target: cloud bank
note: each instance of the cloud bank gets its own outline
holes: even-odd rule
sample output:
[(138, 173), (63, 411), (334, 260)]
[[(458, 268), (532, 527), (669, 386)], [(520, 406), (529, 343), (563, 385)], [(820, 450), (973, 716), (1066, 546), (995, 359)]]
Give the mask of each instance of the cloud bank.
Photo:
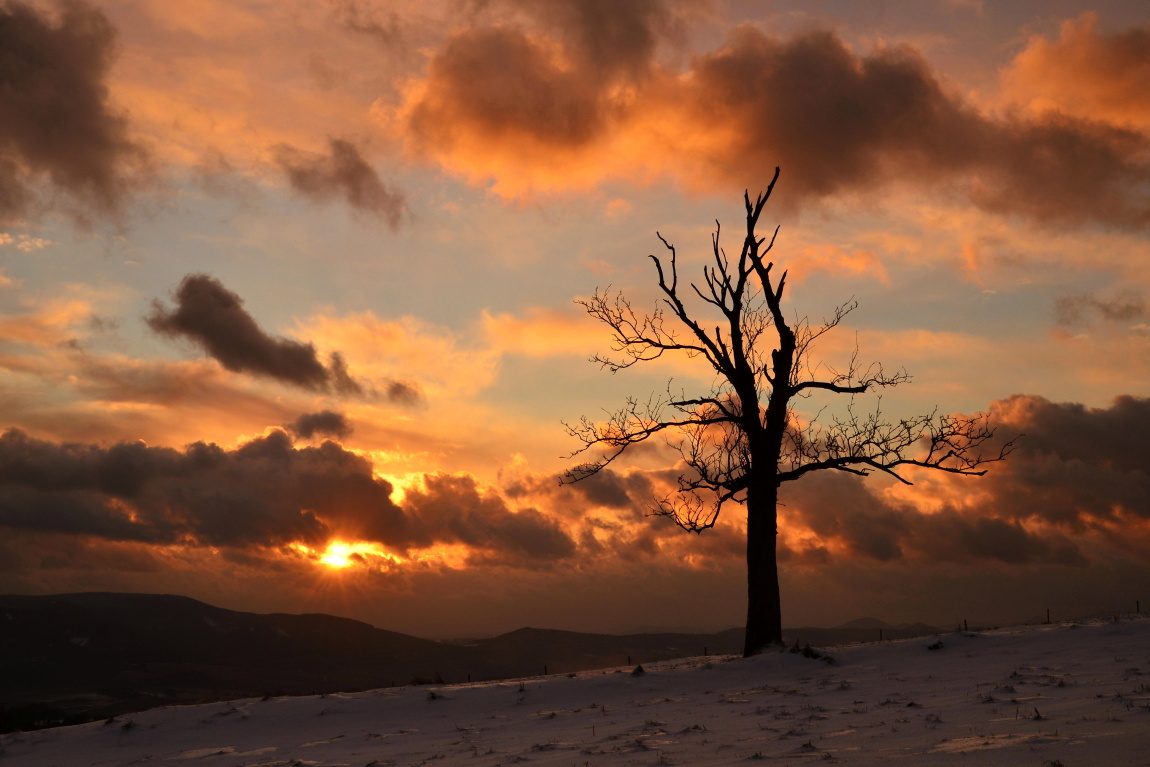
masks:
[(12, 428), (0, 436), (0, 527), (32, 533), (57, 533), (116, 542), (140, 542), (152, 545), (265, 549), (296, 543), (320, 547), (334, 539), (377, 543), (399, 553), (440, 544), (464, 544), (478, 556), (518, 567), (568, 557), (575, 545), (555, 522), (531, 507), (512, 512), (501, 497), (482, 491), (472, 477), (428, 475), (420, 488), (409, 490), (403, 508), (392, 501), (393, 485), (373, 475), (370, 461), (328, 440), (316, 447), (296, 447), (286, 433), (277, 429), (230, 450), (199, 442), (180, 450), (152, 447), (139, 443), (119, 443), (109, 446), (41, 441)]
[[(278, 587), (292, 599), (311, 600), (328, 569), (319, 560), (325, 546), (336, 541), (354, 544), (340, 587), (381, 599), (423, 626), (429, 619), (411, 599), (436, 598), (457, 606), (445, 626), (500, 604), (515, 627), (525, 620), (523, 603), (552, 616), (546, 605), (562, 590), (566, 609), (588, 621), (598, 605), (622, 621), (633, 598), (670, 620), (688, 599), (715, 620), (737, 620), (745, 541), (738, 512), (702, 536), (688, 536), (664, 520), (644, 516), (650, 502), (674, 482), (678, 468), (609, 470), (587, 482), (560, 487), (554, 475), (511, 469), (490, 485), (468, 474), (427, 473), (406, 479), (401, 500), (391, 482), (376, 475), (370, 460), (335, 442), (297, 446), (286, 431), (274, 429), (233, 449), (198, 442), (179, 450), (125, 442), (105, 446), (41, 440), (15, 429), (0, 436), (0, 527), (25, 542), (0, 569), (0, 580), (27, 589), (32, 577), (48, 579), (58, 589), (76, 588), (95, 569), (105, 587), (139, 589), (138, 573), (151, 573), (195, 594), (234, 570), (262, 580), (289, 578)], [(981, 479), (922, 476), (914, 487), (888, 486), (826, 471), (786, 486), (780, 513), (781, 574), (788, 599), (827, 605), (838, 615), (885, 604), (891, 613), (924, 619), (948, 601), (983, 611), (997, 588), (1041, 593), (1042, 582), (1067, 590), (1054, 604), (1097, 605), (1120, 581), (1132, 589), (1150, 581), (1150, 458), (1142, 435), (1150, 426), (1150, 398), (1121, 397), (1104, 409), (1019, 395), (993, 405), (1002, 439), (1026, 432), (1015, 452)], [(329, 411), (301, 416), (292, 429), (317, 436), (346, 427), (346, 417)], [(787, 614), (803, 615), (808, 607), (794, 603)], [(52, 563), (66, 551), (67, 566)]]

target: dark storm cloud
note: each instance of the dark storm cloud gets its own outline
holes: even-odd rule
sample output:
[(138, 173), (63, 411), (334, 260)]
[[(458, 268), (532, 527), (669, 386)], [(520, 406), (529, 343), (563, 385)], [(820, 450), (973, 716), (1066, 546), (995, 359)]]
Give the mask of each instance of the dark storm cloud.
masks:
[(858, 57), (832, 32), (811, 32), (784, 42), (750, 27), (740, 27), (733, 32), (724, 48), (693, 60), (690, 90), (693, 108), (722, 124), (734, 124), (743, 128), (732, 136), (735, 143), (714, 158), (728, 174), (736, 174), (738, 158), (745, 158), (759, 176), (776, 165), (784, 166), (791, 193), (816, 196), (834, 193), (842, 188), (872, 185), (887, 173), (884, 161), (931, 164), (946, 158), (958, 165), (971, 152), (969, 135), (979, 123), (977, 116), (947, 96), (922, 59), (905, 47), (883, 50), (865, 58)]
[(1097, 319), (1113, 322), (1130, 322), (1147, 317), (1147, 310), (1145, 302), (1141, 296), (1133, 293), (1126, 293), (1106, 298), (1101, 298), (1093, 294), (1088, 293), (1059, 297), (1053, 305), (1057, 324), (1065, 326), (1076, 326)]
[(510, 498), (547, 497), (551, 504), (571, 509), (573, 514), (580, 514), (589, 507), (596, 507), (630, 511), (633, 517), (640, 518), (653, 503), (654, 492), (651, 477), (646, 473), (639, 471), (622, 474), (610, 468), (606, 468), (601, 471), (573, 484), (562, 483), (563, 475), (530, 475), (514, 478), (503, 487), (504, 491)]
[(500, 561), (513, 561), (517, 558), (544, 560), (569, 557), (575, 553), (575, 544), (555, 522), (531, 507), (512, 513), (501, 496), (488, 492), (482, 492), (474, 479), (467, 476), (445, 475), (426, 475), (423, 489), (408, 490), (405, 497), (405, 507), (429, 531), (434, 531), (438, 542), (461, 543), (500, 555)]
[(485, 141), (501, 141), (522, 132), (545, 144), (562, 148), (587, 144), (608, 128), (607, 104), (603, 101), (596, 82), (587, 82), (579, 72), (557, 68), (546, 50), (521, 29), (503, 26), (468, 30), (454, 34), (430, 64), (426, 97), (414, 106), (408, 117), (410, 135), (421, 145), (447, 149), (475, 137)]
[(361, 154), (355, 145), (346, 140), (330, 138), (328, 155), (306, 153), (287, 145), (280, 145), (275, 150), (275, 161), (285, 173), (293, 189), (304, 196), (317, 201), (330, 201), (342, 197), (352, 207), (385, 219), (393, 230), (399, 226), (405, 209), (405, 201), (402, 194), (388, 187)]
[[(399, 549), (422, 544), (427, 540), (419, 525), (391, 501), (391, 485), (373, 474), (371, 461), (332, 442), (325, 442), (318, 447), (290, 450), (292, 467), (301, 480), (295, 499), (298, 505), (315, 513), (336, 534), (346, 538), (381, 542)], [(279, 451), (285, 449), (283, 443), (277, 442), (270, 446)], [(260, 447), (257, 441), (249, 444)]]
[(1026, 216), (1047, 223), (1073, 224), (1093, 221), (1139, 229), (1150, 223), (1150, 168), (1143, 154), (1150, 145), (1140, 132), (1058, 115), (1042, 119), (988, 118), (944, 87), (918, 52), (904, 45), (881, 49), (858, 57), (832, 32), (811, 32), (784, 42), (745, 26), (734, 32), (725, 48), (694, 60), (691, 87), (693, 112), (717, 124), (745, 126), (713, 159), (729, 176), (750, 178), (748, 171), (767, 177), (776, 164), (786, 169), (789, 189), (801, 195), (822, 196), (842, 191), (869, 189), (893, 180), (950, 181), (967, 185), (973, 201), (987, 209)]
[(972, 520), (956, 529), (966, 550), (978, 558), (996, 560), (1012, 564), (1039, 562), (1075, 566), (1087, 566), (1089, 562), (1072, 541), (1064, 536), (1040, 536), (1029, 533), (1020, 523), (989, 517), (980, 517)]
[[(608, 468), (569, 487), (586, 503), (609, 508), (622, 509), (640, 507), (649, 503), (653, 492), (650, 480), (640, 473), (622, 475)], [(550, 484), (558, 485), (559, 477), (551, 477)]]
[(782, 495), (786, 509), (818, 536), (823, 545), (813, 552), (817, 561), (828, 561), (827, 542), (838, 542), (850, 556), (888, 562), (911, 558), (948, 562), (996, 561), (1009, 564), (1039, 563), (1073, 565), (1086, 565), (1087, 561), (1072, 541), (1056, 530), (1030, 532), (1015, 520), (997, 518), (994, 509), (967, 510), (947, 507), (932, 513), (923, 513), (908, 505), (889, 503), (875, 496), (859, 477), (832, 472), (820, 472), (788, 486)]
[(903, 556), (904, 539), (909, 532), (903, 513), (889, 506), (868, 491), (865, 485), (855, 477), (822, 472), (784, 487), (779, 494), (787, 511), (796, 509), (806, 525), (822, 539), (837, 539), (843, 542), (854, 555), (863, 555), (881, 561), (889, 561)]
[(293, 423), (286, 426), (287, 431), (300, 438), (307, 439), (322, 435), (343, 438), (351, 434), (352, 426), (344, 414), (328, 410), (315, 413), (309, 413), (299, 416)]
[[(1025, 439), (1019, 441), (1018, 449), (1026, 460), (1036, 461), (1048, 456), (1062, 463), (1078, 462), (1088, 466), (1108, 466), (1122, 473), (1144, 473), (1150, 470), (1150, 398), (1123, 395), (1115, 398), (1107, 408), (1091, 408), (1079, 403), (1058, 403), (1033, 395), (1017, 395), (997, 404), (1001, 412), (1002, 431), (1012, 428), (1025, 432)], [(1150, 507), (1145, 513), (1150, 516)]]
[(13, 428), (0, 436), (0, 527), (27, 533), (63, 534), (109, 541), (262, 549), (297, 542), (318, 546), (333, 538), (378, 542), (401, 551), (443, 543), (461, 543), (482, 551), (483, 560), (510, 564), (540, 562), (572, 555), (575, 545), (556, 524), (532, 508), (513, 513), (499, 495), (481, 491), (472, 477), (437, 475), (427, 477), (423, 489), (410, 492), (406, 509), (392, 502), (392, 485), (374, 475), (371, 462), (329, 440), (316, 447), (295, 447), (287, 433), (277, 430), (230, 450), (198, 442), (181, 451), (131, 442), (109, 446), (41, 441)]
[(677, 11), (680, 4), (661, 0), (635, 0), (621, 4), (613, 0), (552, 0), (551, 2), (529, 3), (521, 7), (544, 25), (563, 37), (567, 48), (585, 71), (604, 83), (619, 77), (638, 79), (648, 74), (660, 41), (680, 41), (683, 35), (683, 20)]
[(330, 365), (324, 366), (311, 344), (271, 336), (263, 330), (243, 307), (243, 300), (213, 277), (203, 274), (189, 274), (181, 282), (174, 295), (176, 306), (170, 310), (157, 300), (146, 322), (154, 331), (172, 337), (185, 337), (197, 344), (229, 370), (274, 378), (285, 383), (313, 390), (331, 390), (344, 394), (363, 394), (363, 388), (348, 375), (342, 356), (333, 353)]
[(959, 494), (971, 493), (979, 500), (958, 506), (949, 503), (927, 514), (906, 503), (889, 501), (874, 494), (860, 478), (824, 471), (783, 487), (784, 510), (825, 541), (837, 541), (851, 554), (885, 562), (917, 556), (946, 561), (993, 560), (1011, 564), (1036, 563), (1083, 565), (1089, 563), (1077, 540), (1104, 540), (1108, 545), (1150, 539), (1150, 398), (1117, 397), (1109, 408), (1089, 408), (1077, 403), (1054, 403), (1040, 397), (1018, 395), (993, 406), (999, 441), (1023, 435), (1006, 461), (990, 465), (987, 475), (979, 478), (953, 478)]
[[(480, 9), (493, 7), (521, 12), (533, 23), (529, 25), (501, 23), (475, 26), (454, 34), (430, 62), (425, 97), (411, 108), (407, 117), (413, 141), (424, 148), (443, 149), (474, 144), (474, 138), (496, 142), (521, 134), (560, 150), (587, 146), (625, 118), (629, 107), (611, 94), (614, 87), (637, 85), (652, 75), (656, 48), (663, 41), (680, 40), (684, 27), (675, 3), (652, 0), (619, 3), (608, 0), (555, 0), (535, 3), (485, 2), (471, 4)], [(541, 28), (554, 36), (552, 41), (543, 40), (533, 28)], [(567, 63), (556, 60), (555, 48), (561, 48)]]
[(987, 210), (1014, 213), (1047, 225), (1062, 226), (1096, 222), (1129, 229), (1145, 229), (1150, 223), (1150, 193), (1146, 192), (1150, 176), (1146, 155), (1150, 141), (1140, 132), (1056, 114), (1039, 120), (987, 123), (982, 150), (971, 157), (971, 165), (979, 176), (971, 191), (971, 200)]
[(398, 404), (415, 405), (421, 401), (422, 396), (418, 387), (413, 384), (405, 382), (392, 380), (387, 383), (384, 395), (388, 400)]
[(1089, 408), (1079, 403), (1054, 403), (1040, 397), (1017, 395), (996, 405), (1003, 431), (1026, 432), (1007, 464), (1007, 471), (988, 475), (987, 481), (1002, 507), (1002, 515), (1018, 519), (1050, 520), (1077, 532), (1094, 528), (1098, 522), (1120, 523), (1124, 518), (1143, 525), (1150, 520), (1150, 468), (1150, 399), (1128, 396), (1116, 397), (1109, 408)]
[(313, 541), (322, 537), (326, 528), (311, 511), (300, 507), (293, 498), (306, 484), (290, 467), (291, 443), (281, 431), (231, 452), (212, 445), (196, 443), (181, 451), (122, 442), (107, 449), (95, 445), (59, 444), (36, 440), (14, 429), (0, 437), (0, 526), (28, 531), (61, 532), (113, 540), (169, 544), (183, 542), (205, 545), (277, 544), (295, 540)]
[(0, 222), (26, 214), (39, 203), (35, 185), (41, 180), (79, 202), (82, 208), (100, 214), (117, 214), (145, 158), (141, 149), (129, 138), (127, 122), (109, 106), (105, 81), (115, 53), (115, 30), (101, 11), (82, 1), (61, 2), (53, 15), (21, 2), (0, 2)]

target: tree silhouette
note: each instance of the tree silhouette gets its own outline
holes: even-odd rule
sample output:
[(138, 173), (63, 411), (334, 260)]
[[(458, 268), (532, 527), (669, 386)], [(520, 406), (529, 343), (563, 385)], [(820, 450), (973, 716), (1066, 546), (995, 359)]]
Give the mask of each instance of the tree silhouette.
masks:
[[(591, 299), (578, 301), (589, 314), (612, 329), (615, 357), (596, 355), (594, 360), (613, 373), (674, 351), (707, 361), (717, 375), (712, 390), (698, 397), (668, 392), (642, 401), (633, 398), (603, 421), (582, 420), (566, 428), (584, 443), (571, 457), (602, 448), (601, 456), (567, 471), (563, 483), (577, 482), (598, 473), (631, 446), (663, 433), (679, 452), (686, 467), (673, 494), (656, 501), (652, 514), (668, 517), (687, 532), (701, 533), (715, 525), (728, 502), (746, 506), (748, 607), (744, 651), (747, 657), (783, 640), (776, 552), (778, 487), (818, 470), (835, 470), (861, 475), (881, 471), (908, 485), (903, 467), (922, 467), (962, 475), (984, 475), (984, 464), (1005, 458), (1011, 443), (986, 456), (980, 449), (994, 434), (986, 414), (971, 417), (930, 414), (887, 421), (879, 404), (864, 414), (854, 410), (854, 396), (909, 382), (907, 372), (886, 373), (880, 364), (860, 365), (856, 352), (844, 371), (809, 360), (812, 343), (839, 325), (857, 304), (852, 300), (837, 307), (832, 316), (816, 326), (804, 318), (788, 322), (783, 309), (786, 272), (775, 278), (766, 257), (774, 245), (778, 226), (768, 242), (755, 234), (760, 215), (780, 175), (777, 167), (768, 188), (753, 203), (745, 193), (746, 235), (737, 260), (733, 264), (720, 244), (719, 222), (712, 237), (713, 263), (704, 267), (702, 284), (685, 289), (679, 281), (675, 246), (656, 233), (669, 253), (669, 263), (652, 254), (662, 298), (650, 314), (637, 313), (622, 294), (597, 290)], [(803, 424), (795, 415), (794, 402), (820, 392), (852, 396), (841, 414)], [(719, 313), (718, 323), (697, 319), (685, 302), (690, 293)]]

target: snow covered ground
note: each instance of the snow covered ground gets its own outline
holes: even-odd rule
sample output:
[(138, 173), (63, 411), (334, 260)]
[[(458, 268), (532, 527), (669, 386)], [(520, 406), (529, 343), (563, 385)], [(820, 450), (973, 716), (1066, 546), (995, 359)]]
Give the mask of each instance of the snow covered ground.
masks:
[(762, 761), (772, 764), (1032, 765), (1036, 767), (1099, 765), (1150, 765), (1150, 616), (1126, 616), (1121, 619), (1023, 627), (832, 649), (833, 664), (785, 651), (749, 659), (697, 658), (654, 664), (638, 676), (629, 668), (472, 685), (408, 687), (327, 696), (238, 700), (230, 703), (156, 709), (107, 722), (3, 736), (0, 758), (5, 767), (156, 764), (265, 767), (399, 765), (720, 765)]

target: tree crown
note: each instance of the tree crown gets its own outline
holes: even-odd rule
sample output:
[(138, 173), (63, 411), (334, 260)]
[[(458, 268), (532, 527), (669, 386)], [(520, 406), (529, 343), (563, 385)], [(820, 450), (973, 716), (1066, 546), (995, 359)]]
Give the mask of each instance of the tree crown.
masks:
[[(701, 283), (680, 284), (676, 248), (657, 232), (666, 252), (663, 258), (652, 254), (661, 299), (651, 313), (638, 313), (622, 293), (596, 290), (592, 298), (577, 301), (588, 313), (611, 328), (614, 356), (596, 355), (591, 359), (613, 373), (673, 352), (703, 358), (717, 374), (711, 391), (691, 397), (668, 384), (666, 393), (641, 401), (632, 397), (604, 421), (581, 420), (566, 427), (583, 444), (571, 457), (602, 448), (601, 456), (575, 466), (564, 475), (564, 483), (579, 481), (600, 472), (631, 446), (663, 433), (681, 455), (683, 467), (676, 491), (657, 501), (653, 513), (669, 517), (685, 529), (697, 533), (714, 526), (726, 502), (743, 500), (751, 485), (771, 482), (775, 487), (818, 470), (837, 470), (859, 475), (881, 472), (910, 485), (904, 469), (918, 466), (966, 476), (985, 474), (984, 464), (1003, 459), (1012, 448), (1011, 442), (990, 455), (979, 450), (994, 434), (987, 413), (971, 416), (928, 414), (890, 420), (883, 415), (880, 396), (875, 407), (863, 413), (854, 408), (854, 397), (911, 381), (904, 369), (888, 374), (880, 363), (860, 364), (857, 349), (843, 370), (812, 361), (811, 348), (817, 340), (840, 325), (858, 304), (852, 299), (838, 306), (830, 317), (815, 325), (804, 318), (787, 321), (783, 307), (787, 272), (774, 276), (774, 264), (766, 258), (774, 247), (779, 227), (766, 239), (755, 234), (759, 219), (780, 175), (777, 167), (769, 186), (753, 200), (745, 192), (746, 232), (737, 259), (730, 259), (721, 244), (719, 221), (712, 237), (712, 262), (704, 266)], [(822, 391), (851, 397), (844, 414), (802, 422), (795, 413), (793, 400)], [(699, 321), (684, 300), (691, 294), (718, 312), (719, 321), (712, 327)]]

